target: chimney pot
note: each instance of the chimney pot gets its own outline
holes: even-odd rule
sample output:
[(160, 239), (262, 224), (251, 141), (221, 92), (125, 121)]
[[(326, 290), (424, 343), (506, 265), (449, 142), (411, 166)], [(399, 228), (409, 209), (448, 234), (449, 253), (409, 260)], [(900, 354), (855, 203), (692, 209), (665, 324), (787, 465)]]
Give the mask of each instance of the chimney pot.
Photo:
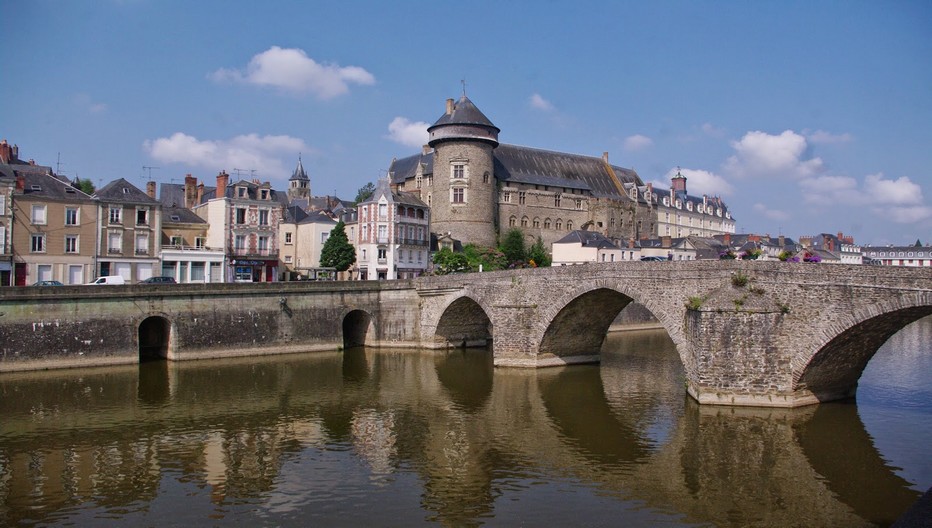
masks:
[(217, 175), (216, 198), (224, 198), (226, 194), (226, 188), (229, 181), (229, 175), (224, 171), (222, 171)]
[(148, 181), (146, 185), (146, 193), (150, 198), (155, 199), (156, 197), (156, 182), (152, 181)]
[(454, 109), (454, 101), (451, 97), (446, 100), (446, 115), (450, 115), (453, 113)]
[(608, 163), (609, 161), (609, 153), (606, 151), (604, 151), (602, 155), (602, 158), (605, 163)]
[(25, 176), (20, 174), (17, 174), (16, 179), (16, 190), (20, 192), (24, 192), (25, 186)]

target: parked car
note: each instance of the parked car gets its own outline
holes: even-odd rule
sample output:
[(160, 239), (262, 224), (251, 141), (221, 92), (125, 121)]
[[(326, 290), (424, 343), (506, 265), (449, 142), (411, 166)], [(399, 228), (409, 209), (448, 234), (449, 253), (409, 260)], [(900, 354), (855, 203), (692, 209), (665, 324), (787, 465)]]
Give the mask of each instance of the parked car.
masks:
[(94, 281), (88, 284), (93, 285), (121, 285), (125, 284), (125, 279), (119, 275), (114, 276), (102, 276), (98, 278)]
[(33, 286), (64, 286), (62, 285), (64, 284), (59, 281), (55, 280), (42, 280), (34, 283)]
[(139, 282), (142, 284), (175, 284), (176, 280), (172, 277), (168, 276), (154, 276)]
[(669, 260), (665, 257), (657, 256), (645, 256), (640, 258), (641, 261), (647, 261), (654, 262), (665, 261)]

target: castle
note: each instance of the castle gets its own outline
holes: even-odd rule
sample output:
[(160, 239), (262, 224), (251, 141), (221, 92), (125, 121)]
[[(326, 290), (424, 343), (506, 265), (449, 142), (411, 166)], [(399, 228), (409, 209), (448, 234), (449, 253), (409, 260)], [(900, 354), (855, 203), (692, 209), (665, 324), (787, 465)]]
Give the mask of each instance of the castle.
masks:
[(668, 191), (644, 183), (635, 171), (611, 164), (605, 152), (600, 158), (498, 143), (499, 130), (464, 94), (458, 101), (447, 99), (444, 114), (428, 129), (429, 139), (419, 154), (392, 161), (389, 172), (392, 183), (398, 190), (416, 194), (431, 208), (431, 227), (435, 235), (484, 246), (496, 246), (499, 234), (513, 227), (521, 229), (531, 241), (539, 236), (547, 246), (576, 229), (600, 232), (620, 246), (629, 246), (642, 239), (666, 236), (710, 235), (735, 232), (734, 221), (720, 198), (687, 196), (685, 177), (677, 175)]

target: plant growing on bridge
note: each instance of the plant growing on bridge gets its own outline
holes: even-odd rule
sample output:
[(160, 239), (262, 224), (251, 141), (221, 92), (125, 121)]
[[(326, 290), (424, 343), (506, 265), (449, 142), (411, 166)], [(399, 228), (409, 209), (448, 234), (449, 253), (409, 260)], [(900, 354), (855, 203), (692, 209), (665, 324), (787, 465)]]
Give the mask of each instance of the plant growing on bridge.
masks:
[(745, 274), (739, 271), (732, 274), (731, 281), (733, 286), (738, 287), (743, 287), (747, 285), (749, 281), (749, 277)]
[(690, 296), (687, 301), (685, 305), (687, 310), (698, 311), (701, 307), (705, 300), (705, 298), (701, 296)]
[(339, 221), (332, 230), (321, 251), (320, 264), (324, 267), (330, 267), (334, 268), (338, 271), (346, 271), (356, 260), (355, 248), (349, 242), (345, 230), (345, 225), (343, 221)]

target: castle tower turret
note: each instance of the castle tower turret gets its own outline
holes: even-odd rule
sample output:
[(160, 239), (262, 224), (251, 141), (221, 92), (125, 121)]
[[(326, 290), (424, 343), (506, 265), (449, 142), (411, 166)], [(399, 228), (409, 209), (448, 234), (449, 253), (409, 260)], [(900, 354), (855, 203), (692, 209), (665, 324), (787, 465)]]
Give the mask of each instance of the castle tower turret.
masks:
[(299, 160), (291, 178), (289, 180), (289, 185), (287, 193), (289, 203), (297, 199), (309, 200), (310, 196), (310, 182), (299, 155)]
[(445, 112), (429, 129), (429, 146), (434, 149), (433, 168), (433, 180), (429, 193), (432, 230), (439, 235), (447, 234), (465, 244), (470, 243), (486, 246), (496, 246), (497, 189), (494, 174), (493, 150), (498, 146), (498, 129), (464, 94), (457, 102), (447, 99)]

